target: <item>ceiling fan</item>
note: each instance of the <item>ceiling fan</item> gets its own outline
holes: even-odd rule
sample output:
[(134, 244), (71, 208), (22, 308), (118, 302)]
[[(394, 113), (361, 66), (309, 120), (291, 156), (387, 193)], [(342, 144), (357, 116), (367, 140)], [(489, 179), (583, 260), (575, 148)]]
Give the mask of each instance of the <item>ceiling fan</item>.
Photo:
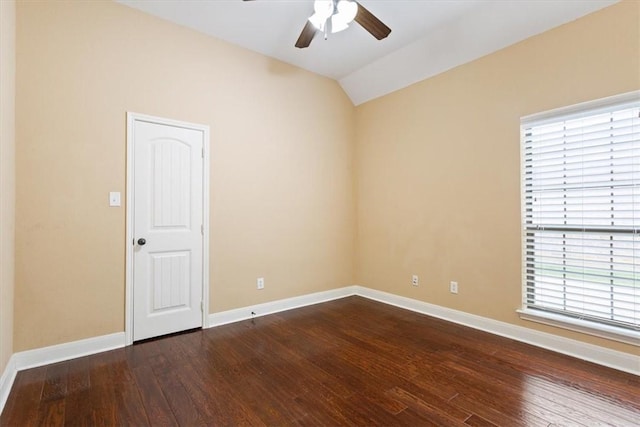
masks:
[(298, 48), (305, 48), (309, 46), (317, 32), (323, 32), (326, 40), (328, 32), (334, 33), (347, 29), (350, 22), (355, 21), (378, 40), (386, 38), (390, 34), (391, 29), (355, 0), (314, 0), (314, 13), (308, 19), (298, 39), (294, 45)]

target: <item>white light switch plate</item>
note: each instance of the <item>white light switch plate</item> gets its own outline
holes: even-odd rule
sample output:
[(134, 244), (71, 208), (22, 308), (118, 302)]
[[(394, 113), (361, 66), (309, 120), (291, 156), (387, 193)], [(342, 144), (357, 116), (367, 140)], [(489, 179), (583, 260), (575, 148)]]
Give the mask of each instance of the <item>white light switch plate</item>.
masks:
[(109, 206), (113, 207), (117, 207), (121, 206), (121, 193), (119, 192), (110, 192), (109, 195)]

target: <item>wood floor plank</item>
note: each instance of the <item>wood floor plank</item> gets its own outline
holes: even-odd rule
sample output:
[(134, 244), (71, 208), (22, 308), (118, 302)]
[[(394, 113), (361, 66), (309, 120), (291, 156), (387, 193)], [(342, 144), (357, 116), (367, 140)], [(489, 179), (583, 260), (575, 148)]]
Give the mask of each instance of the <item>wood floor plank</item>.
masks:
[(453, 426), (464, 426), (464, 420), (469, 418), (472, 414), (458, 408), (451, 406), (444, 408), (438, 403), (434, 404), (426, 401), (399, 387), (394, 387), (387, 392), (389, 396), (405, 404), (418, 413), (440, 425)]
[(166, 399), (164, 394), (157, 381), (151, 365), (139, 366), (133, 369), (133, 374), (140, 392), (141, 400), (148, 418), (151, 425), (160, 425), (164, 426), (179, 425)]
[[(120, 384), (112, 374), (118, 367), (116, 356), (118, 352), (112, 351), (81, 359), (79, 363), (88, 370), (89, 388), (85, 390), (81, 388), (73, 393), (69, 393), (65, 399), (65, 425), (96, 426), (113, 426), (118, 422), (118, 408), (115, 396), (115, 387)], [(128, 364), (123, 368), (128, 370)]]
[(167, 397), (167, 402), (175, 417), (178, 424), (189, 426), (205, 426), (211, 424), (212, 419), (207, 417), (203, 411), (193, 401), (187, 392), (174, 369), (170, 369), (160, 373), (156, 373), (159, 385)]
[(366, 409), (361, 407), (349, 400), (340, 397), (326, 390), (321, 390), (314, 392), (310, 392), (296, 398), (295, 402), (319, 421), (321, 425), (352, 426), (367, 426), (373, 423), (372, 417), (368, 416)]
[(543, 427), (549, 427), (549, 422), (543, 419), (528, 413), (520, 408), (516, 408), (510, 405), (496, 404), (492, 402), (487, 402), (487, 399), (479, 399), (475, 397), (469, 397), (465, 394), (459, 394), (449, 401), (453, 405), (458, 406), (498, 426), (514, 426)]
[(624, 404), (619, 401), (602, 394), (598, 395), (584, 391), (578, 387), (550, 381), (544, 378), (534, 378), (528, 379), (528, 385), (534, 390), (543, 395), (552, 396), (559, 399), (569, 406), (590, 408), (590, 413), (595, 415), (599, 420), (611, 422), (615, 425), (633, 424), (637, 422), (637, 411), (627, 409)]
[(381, 393), (370, 393), (366, 391), (360, 393), (356, 393), (347, 399), (350, 404), (358, 408), (366, 408), (366, 414), (369, 420), (366, 425), (373, 426), (383, 426), (381, 427), (397, 425), (397, 415), (408, 408), (406, 404), (396, 401), (396, 407), (389, 411), (389, 404), (388, 399), (381, 400), (380, 398), (385, 396)]
[(239, 401), (237, 395), (239, 391), (234, 390), (234, 374), (240, 374), (240, 369), (220, 370), (213, 368), (203, 361), (197, 360), (185, 366), (180, 370), (183, 375), (182, 383), (192, 400), (204, 413), (207, 419), (213, 419), (213, 425), (220, 426), (230, 426), (247, 425), (264, 426), (265, 424), (258, 415), (247, 409), (246, 405)]
[[(509, 384), (495, 381), (491, 376), (484, 376), (473, 369), (465, 368), (456, 364), (452, 365), (447, 363), (446, 368), (458, 373), (451, 380), (460, 389), (460, 396), (464, 396), (473, 401), (480, 402), (487, 408), (491, 408), (516, 419), (525, 425), (533, 418), (539, 426), (555, 422), (565, 425), (576, 425), (569, 419), (565, 419), (561, 414), (557, 414), (547, 408), (538, 406), (527, 400), (526, 377), (522, 381)], [(454, 401), (460, 400), (457, 396)]]
[(474, 427), (497, 427), (496, 424), (490, 422), (477, 415), (474, 414), (471, 416), (466, 420), (465, 419), (465, 424)]
[(312, 362), (342, 383), (348, 384), (351, 390), (356, 390), (358, 393), (352, 393), (349, 398), (354, 394), (359, 394), (363, 393), (378, 406), (391, 413), (397, 413), (404, 409), (405, 405), (398, 401), (388, 397), (385, 392), (389, 387), (401, 379), (391, 379), (392, 382), (381, 380), (379, 375), (374, 371), (367, 371), (360, 368), (355, 363), (351, 363), (347, 360), (341, 357), (324, 356), (312, 358)]
[(365, 371), (371, 372), (375, 372), (379, 375), (385, 373), (390, 375), (399, 376), (406, 379), (410, 379), (418, 375), (415, 365), (407, 363), (392, 356), (388, 356), (373, 349), (369, 350), (363, 345), (359, 345), (336, 337), (336, 334), (329, 331), (318, 331), (313, 336), (328, 342), (338, 343), (338, 347), (331, 354), (357, 365)]
[(341, 397), (345, 398), (351, 396), (355, 391), (332, 375), (311, 362), (313, 355), (320, 353), (315, 347), (309, 352), (310, 346), (306, 345), (297, 345), (296, 342), (304, 341), (305, 342), (312, 339), (296, 329), (289, 329), (297, 332), (297, 334), (292, 335), (281, 328), (270, 329), (270, 332), (274, 338), (283, 343), (282, 349), (283, 359), (301, 361), (304, 363), (291, 364), (283, 363), (280, 371), (282, 371), (288, 386), (294, 388), (299, 391), (299, 395), (315, 389), (324, 388)]
[(149, 340), (124, 348), (19, 372), (0, 418), (0, 426), (246, 426), (525, 426), (529, 427), (610, 425), (624, 427), (640, 425), (640, 377), (592, 364), (518, 342), (359, 297), (350, 297), (232, 324)]
[[(589, 426), (610, 425), (609, 420), (617, 416), (609, 411), (601, 412), (589, 404), (583, 406), (577, 405), (575, 401), (566, 397), (566, 392), (552, 394), (548, 392), (548, 388), (544, 389), (535, 386), (543, 380), (532, 376), (524, 376), (528, 379), (524, 382), (525, 388), (525, 394), (523, 398), (530, 408), (537, 406), (546, 408), (560, 415), (563, 419), (567, 418)], [(496, 386), (502, 388), (508, 388), (518, 379), (522, 380), (524, 373), (513, 369), (508, 369), (493, 361), (491, 356), (478, 360), (470, 360), (463, 354), (451, 355), (447, 364), (455, 363), (455, 369), (466, 368), (467, 375), (473, 372), (481, 377), (492, 378)], [(588, 412), (576, 409), (581, 407), (588, 408)], [(615, 408), (615, 404), (608, 407)]]
[(239, 399), (268, 426), (296, 425), (302, 422), (308, 413), (292, 402), (300, 394), (297, 389), (288, 386), (281, 381), (283, 377), (277, 368), (257, 359), (256, 361), (242, 367), (242, 372), (233, 383)]
[(444, 373), (442, 369), (437, 365), (430, 365), (419, 364), (417, 367), (419, 375), (408, 382), (422, 389), (443, 400), (448, 401), (460, 393), (460, 388), (455, 385), (451, 380), (451, 376)]
[(15, 402), (10, 406), (11, 411), (6, 413), (7, 407), (4, 411), (0, 420), (3, 425), (12, 426), (33, 426), (38, 425), (39, 409), (44, 383), (46, 376), (47, 367), (40, 367), (20, 372), (17, 375), (12, 388), (11, 395), (15, 395)]
[(70, 394), (83, 392), (88, 390), (91, 386), (89, 367), (91, 357), (83, 357), (74, 360), (68, 363), (67, 382), (67, 393)]
[(54, 364), (48, 366), (42, 392), (41, 400), (45, 402), (52, 400), (60, 399), (65, 397), (67, 393), (67, 379), (69, 367), (68, 361)]
[(114, 388), (114, 399), (116, 407), (116, 426), (122, 426), (142, 427), (151, 425), (150, 423), (136, 383), (134, 382), (128, 382)]
[(63, 425), (65, 421), (65, 400), (61, 397), (60, 399), (44, 401), (40, 404), (38, 411), (38, 418), (36, 425), (44, 426), (59, 425)]
[(406, 409), (397, 415), (397, 423), (394, 425), (401, 426), (409, 426), (414, 427), (418, 426), (423, 427), (444, 427), (437, 422), (439, 420), (431, 419), (424, 415), (415, 411), (411, 407)]

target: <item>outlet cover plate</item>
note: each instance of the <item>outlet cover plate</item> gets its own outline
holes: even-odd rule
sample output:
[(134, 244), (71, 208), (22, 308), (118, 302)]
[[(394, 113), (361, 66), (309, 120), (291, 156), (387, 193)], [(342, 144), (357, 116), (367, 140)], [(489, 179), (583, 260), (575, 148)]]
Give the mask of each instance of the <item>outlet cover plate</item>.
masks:
[(454, 281), (451, 281), (450, 284), (450, 292), (454, 294), (457, 294), (458, 292), (458, 283)]

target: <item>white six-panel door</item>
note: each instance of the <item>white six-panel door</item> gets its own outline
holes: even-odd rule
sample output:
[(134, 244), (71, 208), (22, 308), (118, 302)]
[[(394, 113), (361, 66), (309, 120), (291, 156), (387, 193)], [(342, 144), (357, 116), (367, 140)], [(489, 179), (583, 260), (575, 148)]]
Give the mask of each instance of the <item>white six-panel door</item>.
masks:
[(133, 247), (132, 274), (133, 340), (139, 340), (202, 326), (203, 276), (203, 174), (205, 134), (203, 130), (138, 119), (134, 119), (130, 126), (133, 160), (132, 171), (133, 179), (131, 203), (132, 221), (129, 245)]

